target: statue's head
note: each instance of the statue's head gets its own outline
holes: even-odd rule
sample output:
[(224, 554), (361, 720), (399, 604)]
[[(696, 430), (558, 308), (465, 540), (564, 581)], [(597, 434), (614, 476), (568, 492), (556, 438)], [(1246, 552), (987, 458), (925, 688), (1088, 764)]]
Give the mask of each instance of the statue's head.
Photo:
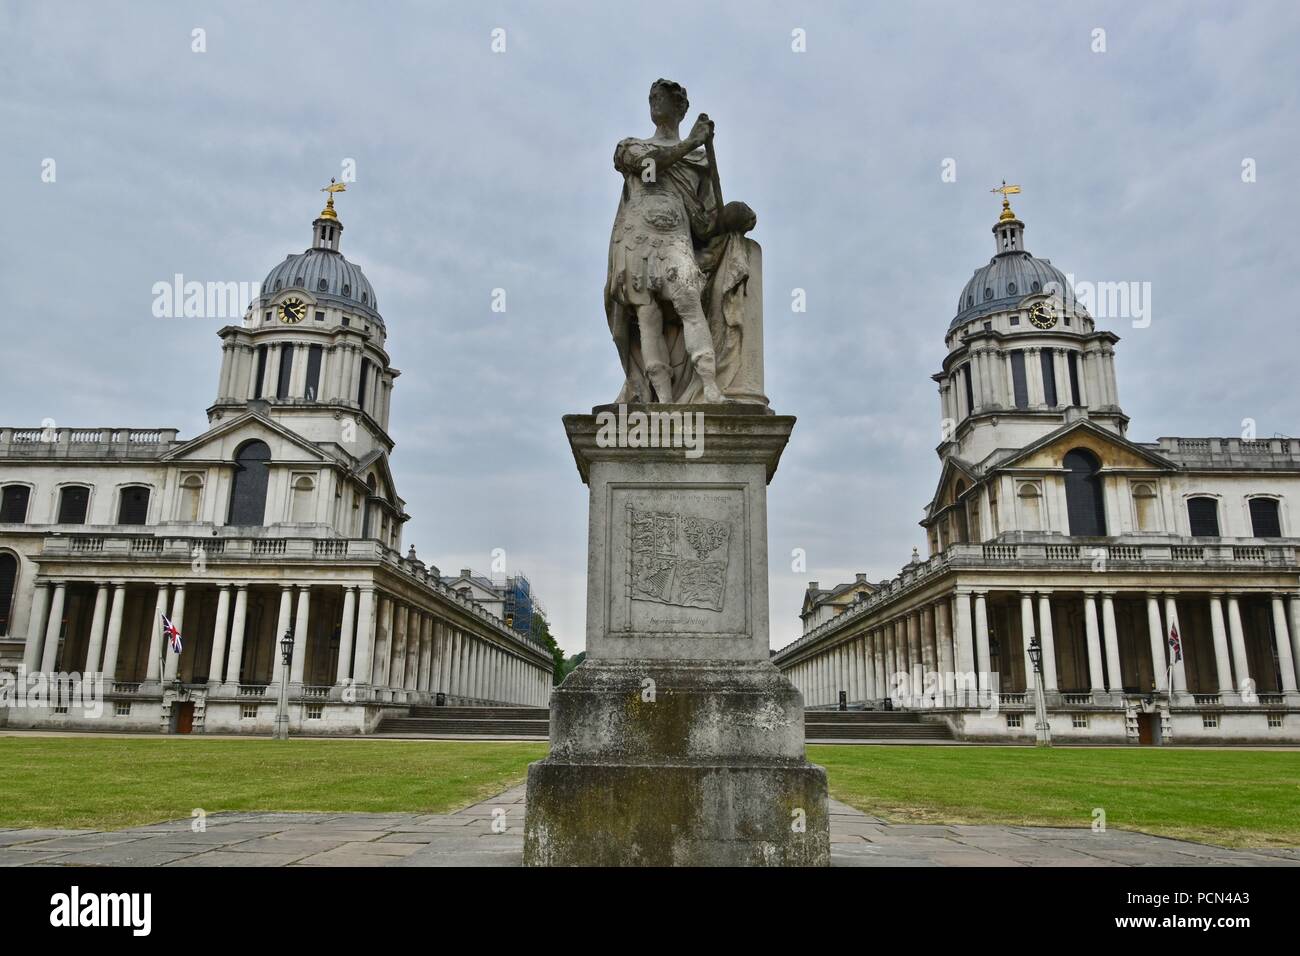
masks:
[(678, 83), (661, 78), (653, 82), (649, 95), (651, 119), (657, 124), (663, 122), (681, 122), (685, 117), (689, 108), (689, 102), (686, 89)]

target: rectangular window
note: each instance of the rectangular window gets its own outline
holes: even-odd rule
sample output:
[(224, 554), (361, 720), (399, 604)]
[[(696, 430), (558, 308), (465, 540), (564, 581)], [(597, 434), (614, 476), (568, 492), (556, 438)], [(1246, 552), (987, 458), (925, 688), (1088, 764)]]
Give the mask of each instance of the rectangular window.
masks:
[(309, 346), (306, 378), (305, 397), (309, 400), (316, 400), (319, 384), (322, 356), (322, 346), (318, 345)]
[(1080, 406), (1082, 405), (1079, 381), (1078, 357), (1076, 353), (1071, 352), (1068, 356), (1068, 365), (1072, 402), (1073, 406)]
[(1010, 729), (1022, 728), (1022, 714), (1006, 714), (1006, 724), (1009, 730)]
[(268, 323), (272, 321), (273, 315), (273, 311), (268, 311), (264, 313), (264, 321)]
[(963, 367), (963, 376), (967, 410), (968, 415), (974, 411), (974, 403), (972, 374), (969, 364)]
[(325, 318), (325, 313), (322, 311), (315, 311), (315, 320), (318, 321), (323, 322)]
[(1218, 714), (1202, 714), (1202, 718), (1203, 728), (1208, 729), (1218, 728), (1219, 724)]
[(1200, 497), (1188, 499), (1187, 504), (1190, 535), (1196, 537), (1216, 537), (1220, 536), (1219, 524), (1217, 514), (1217, 500), (1213, 498)]
[(1056, 407), (1058, 403), (1057, 388), (1055, 376), (1054, 353), (1052, 349), (1045, 348), (1040, 350), (1040, 358), (1044, 390), (1045, 402), (1048, 407)]
[(323, 715), (323, 705), (319, 704), (312, 705), (306, 705), (305, 712), (306, 719), (322, 719)]
[(1088, 726), (1088, 714), (1076, 713), (1072, 715), (1072, 726), (1077, 729), (1086, 729)]
[(9, 523), (25, 523), (27, 514), (30, 492), (28, 486), (18, 485), (9, 485), (4, 488), (0, 501), (0, 522)]
[(131, 712), (131, 702), (116, 701), (114, 705), (114, 712), (115, 716), (122, 717), (130, 716)]
[(122, 489), (119, 505), (118, 524), (131, 525), (146, 525), (150, 496), (150, 489), (146, 487), (133, 486)]
[(357, 398), (356, 400), (358, 407), (364, 410), (367, 391), (369, 362), (367, 359), (363, 358), (361, 364), (358, 387)]
[(1280, 526), (1279, 504), (1276, 499), (1268, 498), (1253, 498), (1248, 501), (1252, 525), (1253, 535), (1260, 538), (1278, 538), (1282, 536)]
[(88, 505), (89, 489), (83, 486), (68, 486), (61, 490), (58, 517), (58, 524), (82, 524), (86, 522)]
[(1027, 386), (1027, 380), (1024, 353), (1022, 349), (1010, 353), (1011, 360), (1015, 408), (1025, 408), (1029, 406)]
[(289, 393), (295, 347), (290, 345), (281, 346), (276, 397), (281, 400), (289, 397)]
[(262, 396), (266, 370), (268, 346), (263, 345), (258, 347), (253, 398), (259, 400)]
[(241, 704), (240, 713), (241, 719), (256, 719), (258, 708), (256, 704)]
[(1283, 718), (1281, 714), (1267, 714), (1267, 725), (1271, 728), (1281, 728), (1283, 725)]

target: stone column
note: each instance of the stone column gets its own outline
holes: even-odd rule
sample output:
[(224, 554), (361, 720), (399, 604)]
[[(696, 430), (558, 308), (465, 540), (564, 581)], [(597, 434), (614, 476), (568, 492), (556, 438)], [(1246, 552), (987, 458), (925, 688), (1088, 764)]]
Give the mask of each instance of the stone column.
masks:
[(977, 684), (972, 684), (971, 676), (976, 670), (972, 643), (974, 624), (970, 592), (957, 591), (955, 596), (954, 631), (957, 659), (957, 675), (956, 688), (959, 706), (969, 706), (969, 692), (977, 689)]
[(940, 677), (938, 706), (950, 706), (954, 699), (954, 686), (953, 677), (954, 665), (952, 649), (951, 607), (948, 601), (942, 599), (932, 606), (932, 611), (935, 629), (936, 647)]
[[(184, 621), (186, 598), (186, 587), (183, 583), (176, 587), (172, 600), (172, 608), (169, 616), (173, 626), (182, 634), (182, 653), (184, 653)], [(177, 677), (179, 670), (180, 654), (174, 653), (169, 646), (164, 648), (166, 665), (164, 672), (164, 681), (168, 683), (173, 682)]]
[(1096, 600), (1096, 592), (1086, 592), (1084, 598), (1085, 631), (1091, 694), (1098, 695), (1104, 691), (1104, 684)]
[(377, 623), (376, 590), (373, 585), (363, 585), (358, 588), (357, 619), (353, 667), (353, 685), (368, 685), (372, 678)]
[(384, 683), (391, 688), (402, 688), (404, 684), (404, 671), (406, 655), (407, 623), (407, 607), (393, 600), (391, 609), (390, 647), (388, 675)]
[(292, 585), (283, 585), (281, 589), (279, 611), (276, 630), (273, 636), (272, 649), (272, 683), (278, 683), (282, 681), (291, 680), (291, 673), (285, 673), (285, 668), (279, 646), (279, 642), (290, 626), (293, 600)]
[(1232, 678), (1225, 622), (1222, 605), (1221, 592), (1213, 592), (1209, 599), (1210, 620), (1215, 657), (1217, 684), (1220, 695), (1228, 694), (1233, 691)]
[(472, 699), (478, 699), (478, 689), (479, 663), (478, 653), (479, 649), (477, 639), (467, 633), (468, 648), (467, 653), (467, 669), (466, 696)]
[(1121, 662), (1118, 641), (1113, 592), (1104, 592), (1102, 603), (1102, 623), (1107, 665), (1107, 690), (1113, 694), (1123, 694), (1123, 683)]
[(296, 617), (294, 626), (295, 638), (292, 654), (290, 673), (290, 685), (303, 685), (307, 647), (311, 637), (310, 622), (310, 603), (311, 591), (310, 586), (299, 586), (297, 590), (297, 600)]
[[(1164, 608), (1166, 624), (1171, 628), (1177, 627), (1182, 652), (1180, 660), (1172, 665), (1173, 689), (1176, 693), (1185, 694), (1187, 689), (1185, 669), (1186, 637), (1183, 633), (1183, 629), (1179, 625), (1175, 595), (1167, 592), (1164, 596), (1165, 604)], [(1165, 636), (1167, 641), (1168, 631)]]
[[(1300, 596), (1292, 594), (1289, 599), (1290, 619), (1290, 627), (1289, 631), (1291, 643), (1293, 665), (1300, 670)], [(1300, 679), (1300, 672), (1296, 675)]]
[(1022, 651), (1024, 659), (1025, 689), (1026, 695), (1034, 692), (1035, 670), (1029, 652), (1030, 643), (1035, 634), (1034, 612), (1032, 595), (1027, 592), (1021, 592), (1021, 627)]
[(1158, 601), (1154, 595), (1147, 595), (1147, 604), (1149, 641), (1153, 666), (1153, 678), (1158, 692), (1168, 691), (1167, 676), (1167, 659), (1165, 655), (1166, 642), (1163, 631)]
[(29, 674), (40, 669), (44, 642), (44, 635), (49, 609), (49, 583), (45, 581), (37, 581), (34, 587), (34, 596), (27, 638), (25, 642), (23, 663)]
[(1039, 634), (1043, 656), (1042, 661), (1045, 693), (1056, 693), (1059, 688), (1057, 677), (1056, 657), (1054, 643), (1054, 631), (1051, 608), (1051, 592), (1039, 592)]
[(124, 608), (126, 587), (124, 582), (114, 582), (112, 604), (109, 617), (102, 673), (108, 690), (111, 690), (111, 684), (116, 676)]
[(1275, 643), (1277, 650), (1278, 663), (1284, 692), (1290, 694), (1296, 693), (1297, 685), (1286, 611), (1282, 594), (1273, 594), (1271, 602), (1273, 617)]
[(214, 625), (212, 645), (207, 683), (209, 687), (219, 687), (222, 682), (226, 646), (230, 620), (230, 605), (231, 587), (223, 585), (219, 587), (217, 609)]
[(246, 625), (247, 605), (249, 588), (247, 584), (235, 585), (235, 602), (231, 625), (230, 644), (225, 673), (225, 683), (237, 686), (242, 679), (242, 664)]
[(335, 686), (342, 686), (351, 678), (352, 653), (356, 627), (356, 587), (344, 587), (343, 604), (339, 651), (336, 672)]
[(66, 582), (57, 582), (54, 587), (49, 617), (46, 624), (41, 663), (41, 671), (50, 676), (55, 672), (61, 635), (66, 595)]
[(458, 628), (453, 631), (454, 643), (454, 658), (452, 668), (452, 693), (459, 697), (464, 697), (464, 681), (466, 669), (466, 657), (467, 651), (463, 634)]
[(988, 692), (993, 691), (992, 683), (990, 646), (989, 641), (986, 592), (978, 591), (975, 595), (975, 626), (977, 665), (981, 690)]
[(107, 621), (108, 599), (108, 583), (100, 583), (97, 588), (86, 658), (82, 669), (84, 674), (93, 674), (101, 671), (100, 660), (103, 648), (104, 631)]
[(157, 591), (155, 610), (151, 621), (150, 638), (147, 662), (146, 680), (150, 682), (160, 682), (162, 675), (160, 668), (161, 632), (161, 619), (168, 607), (169, 589), (167, 585), (160, 585)]

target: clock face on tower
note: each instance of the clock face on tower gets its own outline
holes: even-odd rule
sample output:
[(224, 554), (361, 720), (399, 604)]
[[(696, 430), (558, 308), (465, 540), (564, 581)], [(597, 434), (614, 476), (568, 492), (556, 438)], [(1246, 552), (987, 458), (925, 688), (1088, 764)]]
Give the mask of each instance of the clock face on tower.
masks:
[(279, 316), (282, 323), (293, 324), (300, 322), (306, 315), (306, 304), (303, 300), (296, 298), (288, 298), (279, 307)]
[(1030, 310), (1029, 319), (1032, 325), (1041, 330), (1049, 330), (1056, 326), (1058, 320), (1052, 305), (1048, 302), (1038, 302)]

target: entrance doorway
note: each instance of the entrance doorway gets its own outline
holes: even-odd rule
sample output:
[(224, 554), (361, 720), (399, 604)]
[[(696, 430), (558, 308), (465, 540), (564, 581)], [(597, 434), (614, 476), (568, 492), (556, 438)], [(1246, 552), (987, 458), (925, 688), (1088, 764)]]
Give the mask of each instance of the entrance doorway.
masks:
[(194, 702), (190, 701), (175, 704), (176, 711), (175, 724), (175, 732), (178, 734), (191, 734), (193, 729), (194, 709)]
[(1155, 744), (1154, 722), (1155, 718), (1154, 714), (1143, 713), (1138, 715), (1137, 719), (1138, 723), (1138, 741), (1140, 745), (1149, 746)]

